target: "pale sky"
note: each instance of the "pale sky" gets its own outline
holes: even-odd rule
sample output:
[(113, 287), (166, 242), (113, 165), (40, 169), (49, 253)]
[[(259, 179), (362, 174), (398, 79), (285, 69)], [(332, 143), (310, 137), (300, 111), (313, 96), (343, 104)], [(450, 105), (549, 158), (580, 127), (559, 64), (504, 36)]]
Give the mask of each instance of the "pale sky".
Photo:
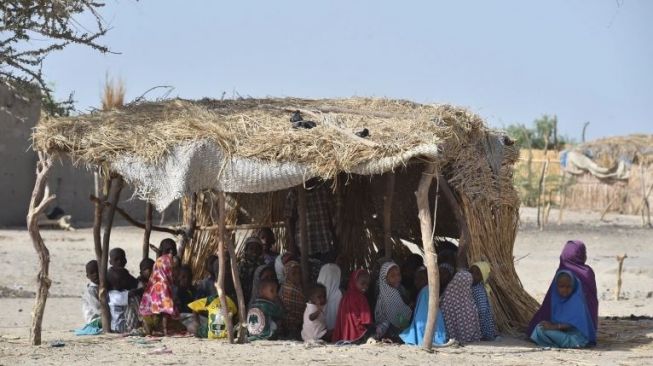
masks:
[(636, 133), (653, 133), (653, 0), (609, 0), (485, 1), (233, 1), (109, 0), (102, 14), (113, 28), (103, 40), (119, 55), (102, 55), (82, 47), (71, 47), (46, 59), (43, 72), (55, 84), (57, 95), (63, 97), (73, 90), (80, 109), (98, 105), (106, 72), (125, 81), (128, 99), (137, 97), (152, 86), (174, 85), (173, 97), (194, 98), (240, 95), (253, 97), (284, 96), (316, 98), (362, 96), (400, 98), (423, 102), (450, 103), (467, 107), (483, 116), (491, 126), (501, 127), (514, 122), (529, 124), (542, 113), (557, 114), (561, 133), (579, 140), (583, 122), (590, 121), (587, 138)]

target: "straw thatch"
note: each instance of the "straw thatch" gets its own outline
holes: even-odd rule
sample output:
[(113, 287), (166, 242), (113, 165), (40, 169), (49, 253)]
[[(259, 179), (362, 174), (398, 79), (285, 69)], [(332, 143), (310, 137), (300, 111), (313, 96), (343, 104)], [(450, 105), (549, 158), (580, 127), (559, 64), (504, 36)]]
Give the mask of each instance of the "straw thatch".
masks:
[[(504, 330), (513, 330), (526, 324), (538, 304), (523, 290), (514, 268), (512, 251), (518, 223), (519, 200), (512, 182), (513, 166), (519, 155), (518, 149), (501, 133), (488, 129), (481, 118), (465, 109), (446, 105), (423, 105), (406, 101), (379, 99), (308, 100), (287, 98), (282, 99), (206, 100), (194, 101), (176, 100), (128, 105), (124, 109), (59, 119), (46, 118), (35, 128), (34, 145), (36, 149), (51, 154), (67, 154), (77, 163), (110, 168), (119, 159), (129, 155), (153, 166), (167, 157), (178, 145), (206, 139), (225, 153), (225, 164), (234, 159), (247, 159), (271, 166), (283, 163), (302, 164), (311, 175), (304, 178), (320, 177), (332, 187), (339, 203), (339, 248), (345, 272), (359, 266), (370, 266), (383, 242), (383, 211), (384, 173), (395, 172), (396, 182), (392, 210), (392, 239), (396, 247), (401, 239), (421, 244), (414, 191), (422, 173), (421, 160), (431, 160), (453, 189), (462, 208), (471, 233), (469, 261), (488, 260), (493, 268), (495, 292), (492, 299), (499, 326)], [(285, 219), (280, 214), (285, 192), (264, 188), (250, 193), (234, 190), (230, 196), (236, 203), (235, 224), (277, 225)], [(457, 237), (459, 228), (446, 200), (439, 201), (435, 236)], [(215, 236), (195, 232), (198, 256), (215, 251)], [(311, 129), (294, 129), (288, 120), (297, 109), (305, 119), (315, 121), (317, 126)], [(389, 157), (393, 162), (373, 169), (359, 169), (371, 165)], [(199, 206), (197, 211), (211, 217), (212, 208)], [(363, 138), (354, 134), (366, 127), (371, 136)], [(435, 184), (429, 195), (435, 199)], [(212, 224), (209, 217), (201, 223)], [(197, 205), (207, 205), (204, 198)]]
[(605, 167), (611, 167), (616, 165), (618, 161), (625, 161), (631, 164), (639, 164), (648, 165), (653, 164), (653, 135), (635, 134), (634, 135), (618, 136), (599, 139), (584, 143), (573, 149), (583, 153), (589, 157), (599, 165)]

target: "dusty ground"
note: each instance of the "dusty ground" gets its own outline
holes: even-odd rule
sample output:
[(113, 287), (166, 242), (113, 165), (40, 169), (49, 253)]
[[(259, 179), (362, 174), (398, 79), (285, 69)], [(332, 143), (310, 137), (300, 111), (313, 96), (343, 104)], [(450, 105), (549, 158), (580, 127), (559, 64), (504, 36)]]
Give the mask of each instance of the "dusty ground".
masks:
[[(278, 342), (262, 342), (246, 345), (229, 345), (221, 342), (184, 338), (151, 339), (143, 345), (139, 339), (116, 336), (76, 337), (69, 331), (81, 325), (79, 297), (85, 283), (83, 270), (85, 262), (93, 257), (91, 233), (88, 228), (76, 232), (44, 231), (43, 235), (52, 255), (51, 276), (53, 283), (44, 318), (43, 347), (27, 346), (28, 330), (33, 299), (27, 298), (34, 289), (36, 258), (27, 234), (24, 230), (0, 230), (0, 365), (56, 365), (106, 363), (127, 364), (198, 364), (230, 361), (236, 364), (251, 364), (263, 362), (278, 364), (388, 365), (393, 364), (415, 365), (428, 363), (449, 364), (564, 364), (578, 365), (609, 364), (632, 365), (653, 364), (653, 320), (638, 321), (602, 319), (599, 346), (590, 350), (562, 351), (537, 349), (522, 338), (504, 337), (496, 342), (475, 344), (460, 348), (445, 349), (429, 354), (407, 346), (372, 345), (351, 347), (322, 346), (310, 348), (300, 343)], [(641, 315), (653, 316), (653, 230), (640, 228), (639, 217), (608, 216), (609, 223), (598, 223), (598, 214), (565, 213), (565, 224), (558, 226), (552, 223), (542, 233), (534, 227), (534, 210), (526, 209), (522, 213), (522, 223), (515, 247), (516, 268), (526, 289), (537, 298), (541, 299), (557, 266), (560, 249), (566, 240), (574, 238), (584, 240), (588, 246), (589, 263), (595, 269), (601, 301), (599, 314), (603, 317)], [(120, 226), (112, 233), (112, 243), (127, 249), (128, 258), (138, 258), (140, 254), (141, 231)], [(616, 255), (628, 253), (624, 269), (623, 300), (614, 301), (614, 289), (616, 285)], [(61, 348), (51, 348), (49, 343), (59, 339), (66, 344)], [(157, 355), (151, 353), (164, 347), (172, 353)], [(138, 262), (134, 260), (127, 265), (132, 272), (136, 272)], [(557, 212), (551, 212), (552, 221), (557, 218)], [(158, 241), (162, 237), (156, 236), (151, 240)]]

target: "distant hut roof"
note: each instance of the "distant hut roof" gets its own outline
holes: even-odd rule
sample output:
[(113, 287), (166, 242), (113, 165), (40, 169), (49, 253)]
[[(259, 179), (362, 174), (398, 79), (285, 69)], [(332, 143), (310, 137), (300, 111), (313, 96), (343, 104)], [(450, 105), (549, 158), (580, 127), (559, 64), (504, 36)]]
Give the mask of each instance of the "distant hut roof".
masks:
[(616, 165), (620, 160), (627, 164), (642, 164), (646, 165), (653, 164), (653, 135), (637, 134), (632, 135), (608, 137), (587, 142), (579, 145), (574, 150), (581, 152), (603, 167), (611, 167)]

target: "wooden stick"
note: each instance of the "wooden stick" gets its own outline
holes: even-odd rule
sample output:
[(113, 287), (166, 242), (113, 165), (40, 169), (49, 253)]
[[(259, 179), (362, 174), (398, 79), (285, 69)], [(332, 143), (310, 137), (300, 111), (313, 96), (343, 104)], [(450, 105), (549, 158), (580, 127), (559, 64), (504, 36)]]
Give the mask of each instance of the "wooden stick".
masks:
[[(640, 213), (640, 209), (641, 210), (643, 206), (644, 200), (643, 200), (639, 202), (637, 208), (633, 211), (635, 215), (636, 214)], [(653, 184), (651, 184), (645, 196), (645, 199), (647, 203), (648, 198), (653, 190)]]
[[(116, 213), (118, 213), (126, 220), (131, 224), (142, 229), (145, 229), (145, 224), (138, 221), (134, 219), (123, 209), (119, 207), (115, 206)], [(181, 229), (166, 227), (158, 226), (152, 225), (152, 231), (165, 232), (174, 235), (182, 235), (185, 230)], [(103, 205), (107, 207), (114, 207), (110, 202), (107, 202), (98, 198), (93, 195), (89, 195), (89, 199), (94, 202), (98, 202)]]
[(37, 286), (36, 299), (32, 314), (32, 320), (30, 330), (30, 345), (41, 345), (41, 340), (42, 322), (49, 289), (51, 284), (49, 277), (49, 268), (50, 260), (49, 251), (44, 242), (40, 234), (40, 230), (38, 224), (38, 217), (45, 209), (56, 197), (52, 195), (45, 194), (45, 188), (47, 184), (47, 180), (52, 164), (52, 158), (39, 152), (36, 170), (36, 178), (29, 205), (26, 220), (29, 234), (34, 248), (39, 258), (39, 271), (37, 275)]
[(111, 179), (116, 181), (111, 184), (112, 188), (109, 194), (109, 201), (112, 205), (108, 209), (104, 224), (104, 230), (102, 240), (102, 251), (101, 260), (99, 263), (99, 299), (101, 307), (101, 316), (103, 332), (105, 333), (109, 333), (111, 328), (111, 318), (108, 305), (108, 294), (107, 271), (111, 232), (115, 214), (115, 209), (117, 205), (123, 185), (123, 181), (121, 177)]
[(619, 197), (619, 195), (615, 194), (615, 195), (612, 199), (604, 209), (600, 217), (600, 221), (604, 221), (604, 218), (608, 212), (610, 208), (616, 201)]
[(142, 259), (146, 259), (149, 258), (149, 247), (150, 239), (152, 228), (152, 219), (153, 207), (150, 202), (146, 202), (145, 213), (145, 228), (142, 246)]
[(395, 174), (391, 172), (386, 178), (386, 184), (384, 198), (384, 235), (385, 257), (388, 259), (392, 258), (392, 204), (396, 179)]
[(299, 222), (299, 226), (301, 253), (300, 262), (301, 260), (302, 276), (302, 280), (305, 293), (308, 291), (310, 282), (309, 271), (309, 263), (308, 259), (309, 255), (309, 248), (307, 232), (307, 212), (306, 214), (307, 207), (306, 192), (303, 186), (300, 186), (296, 188), (297, 190), (298, 202), (297, 206)]
[(563, 172), (562, 179), (561, 177), (560, 194), (561, 198), (560, 199), (560, 204), (559, 211), (557, 224), (560, 225), (562, 224), (563, 216), (563, 212), (566, 201), (566, 187), (565, 183), (566, 179), (566, 172)]
[(225, 243), (228, 239), (227, 238), (228, 233), (225, 227), (226, 216), (225, 211), (225, 196), (223, 192), (218, 195), (218, 224), (221, 226), (218, 249), (219, 267), (217, 282), (215, 284), (222, 308), (220, 310), (226, 325), (229, 342), (233, 344), (234, 342), (234, 337), (232, 319), (232, 315), (229, 311), (226, 296), (224, 289), (225, 269), (226, 262), (225, 253)]
[(185, 250), (188, 244), (188, 243), (192, 242), (196, 225), (197, 219), (196, 213), (197, 211), (196, 207), (197, 205), (197, 193), (192, 193), (190, 196), (190, 214), (186, 217), (185, 230), (180, 245), (179, 255), (182, 261), (186, 262), (185, 257)]
[(437, 313), (439, 302), (439, 274), (437, 260), (437, 256), (433, 242), (431, 214), (428, 199), (430, 186), (435, 175), (435, 163), (429, 163), (422, 175), (416, 192), (415, 193), (417, 202), (423, 248), (425, 253), (424, 257), (427, 270), (429, 295), (427, 321), (424, 333), (423, 343), (422, 347), (429, 352), (432, 350), (434, 333), (436, 328), (437, 317)]
[[(93, 230), (94, 246), (96, 257), (98, 264), (100, 263), (102, 255), (101, 235), (102, 217), (104, 210), (104, 205), (100, 204), (106, 199), (106, 191), (107, 195), (110, 188), (110, 180), (99, 180), (98, 178), (97, 183), (95, 190), (102, 198), (102, 200), (98, 199), (94, 201), (94, 223)], [(94, 174), (95, 177), (100, 178), (99, 171)]]
[(231, 264), (232, 278), (236, 292), (240, 327), (238, 331), (238, 343), (247, 343), (246, 330), (247, 325), (246, 312), (246, 306), (239, 272), (235, 248), (231, 234), (225, 236), (225, 238)]
[(616, 299), (616, 300), (620, 300), (621, 289), (622, 285), (622, 277), (623, 265), (624, 261), (627, 257), (626, 253), (622, 254), (624, 255), (618, 256), (616, 258), (618, 262), (617, 282), (616, 295), (615, 293)]
[(650, 209), (647, 197), (646, 189), (646, 185), (644, 165), (640, 163), (640, 169), (642, 193), (642, 209), (641, 213), (642, 221), (642, 226), (652, 227), (651, 219), (650, 214)]
[[(542, 202), (542, 197), (544, 186), (544, 182), (546, 173), (548, 166), (548, 159), (543, 165), (539, 181), (538, 187), (537, 210), (537, 226), (539, 230), (543, 230), (543, 226), (541, 220), (541, 214), (540, 214)], [(546, 154), (546, 149), (545, 152)]]

